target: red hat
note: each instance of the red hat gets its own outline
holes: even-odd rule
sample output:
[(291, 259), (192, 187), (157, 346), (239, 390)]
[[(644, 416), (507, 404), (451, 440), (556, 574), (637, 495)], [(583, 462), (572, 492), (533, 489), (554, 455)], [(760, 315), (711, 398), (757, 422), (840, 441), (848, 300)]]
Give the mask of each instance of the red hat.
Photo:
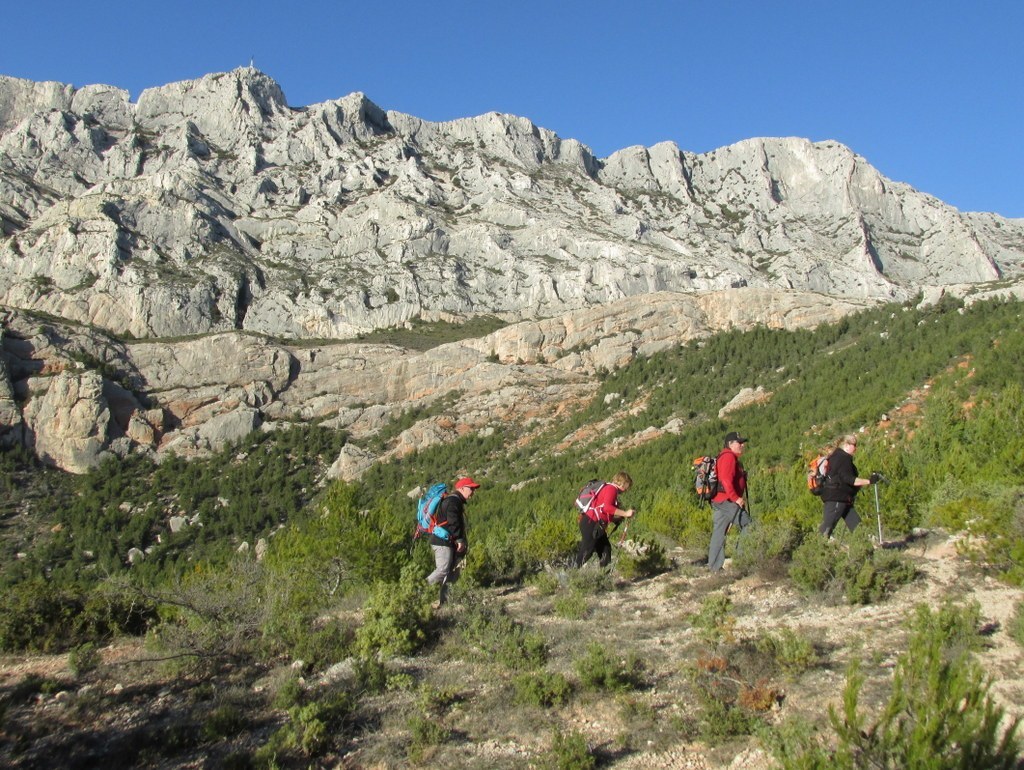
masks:
[(481, 485), (469, 477), (464, 477), (455, 482), (454, 488), (457, 489), (467, 487), (474, 489), (479, 488)]

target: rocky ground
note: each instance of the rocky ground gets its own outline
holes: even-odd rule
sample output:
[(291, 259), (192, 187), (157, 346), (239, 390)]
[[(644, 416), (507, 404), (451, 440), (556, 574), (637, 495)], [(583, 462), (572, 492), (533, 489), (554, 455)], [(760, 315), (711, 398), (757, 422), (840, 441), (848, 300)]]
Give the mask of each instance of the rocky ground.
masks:
[[(425, 767), (510, 768), (551, 766), (554, 731), (582, 733), (601, 767), (635, 770), (642, 768), (769, 768), (772, 761), (758, 739), (750, 735), (711, 737), (693, 686), (695, 672), (714, 670), (708, 662), (718, 654), (739, 658), (742, 644), (788, 628), (812, 642), (818, 660), (796, 674), (766, 669), (760, 685), (771, 697), (757, 719), (770, 726), (797, 715), (820, 721), (828, 706), (840, 704), (848, 663), (858, 658), (867, 677), (861, 706), (870, 708), (885, 699), (897, 658), (905, 648), (908, 619), (919, 602), (938, 608), (946, 599), (980, 604), (984, 647), (976, 655), (994, 681), (992, 693), (1010, 715), (1024, 716), (1024, 651), (1006, 630), (1024, 593), (984, 575), (958, 553), (955, 539), (933, 532), (897, 544), (919, 569), (918, 578), (881, 604), (862, 606), (800, 595), (786, 576), (766, 570), (742, 578), (734, 570), (711, 576), (699, 566), (700, 554), (675, 551), (673, 570), (633, 583), (619, 580), (598, 594), (569, 587), (570, 575), (551, 573), (567, 587), (551, 592), (536, 584), (468, 592), (437, 615), (438, 640), (424, 655), (390, 662), (391, 669), (404, 675), (408, 685), (361, 698), (358, 725), (334, 742), (330, 753), (294, 766), (360, 768)], [(285, 719), (261, 694), (295, 670), (290, 661), (281, 661), (278, 670), (228, 670), (212, 680), (187, 680), (150, 664), (132, 663), (150, 655), (137, 640), (104, 648), (101, 668), (76, 678), (65, 655), (0, 658), (1, 765), (13, 767), (140, 767), (185, 768), (240, 767)], [(546, 671), (563, 673), (576, 687), (566, 704), (550, 708), (515, 703), (510, 682), (515, 672), (464, 645), (458, 624), (472, 609), (470, 602), (503, 603), (514, 618), (544, 635), (549, 652)], [(637, 689), (607, 694), (579, 687), (575, 664), (592, 641), (640, 662), (644, 681)], [(226, 700), (252, 706), (238, 735), (217, 741), (208, 740), (209, 706)], [(713, 645), (695, 618), (709, 597), (717, 595), (731, 599), (726, 641)], [(415, 747), (413, 716), (421, 711), (426, 691), (445, 704), (435, 714), (446, 730), (444, 739)], [(322, 675), (305, 671), (305, 686), (317, 687)], [(741, 676), (754, 679), (749, 659)]]

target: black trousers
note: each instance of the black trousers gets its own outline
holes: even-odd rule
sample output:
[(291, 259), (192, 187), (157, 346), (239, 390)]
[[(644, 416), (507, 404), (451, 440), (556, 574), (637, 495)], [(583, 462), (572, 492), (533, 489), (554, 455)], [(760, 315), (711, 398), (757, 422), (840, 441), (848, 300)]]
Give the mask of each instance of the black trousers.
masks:
[(611, 556), (611, 544), (604, 527), (586, 515), (582, 515), (579, 520), (581, 539), (576, 560), (576, 567), (582, 567), (596, 551), (599, 556), (599, 565), (605, 567), (610, 564)]
[(818, 532), (830, 537), (839, 521), (843, 520), (851, 533), (856, 527), (860, 524), (861, 520), (854, 507), (852, 502), (824, 501), (823, 506), (823, 520)]

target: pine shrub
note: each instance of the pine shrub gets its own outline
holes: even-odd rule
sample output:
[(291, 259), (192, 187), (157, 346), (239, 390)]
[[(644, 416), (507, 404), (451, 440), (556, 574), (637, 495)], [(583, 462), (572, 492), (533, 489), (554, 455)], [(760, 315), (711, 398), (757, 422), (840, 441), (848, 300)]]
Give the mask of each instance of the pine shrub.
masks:
[(603, 691), (622, 691), (636, 689), (643, 686), (645, 682), (645, 668), (642, 662), (633, 654), (622, 656), (612, 654), (601, 643), (590, 643), (587, 648), (584, 656), (574, 661), (574, 668), (583, 686), (589, 689)]
[(547, 647), (543, 635), (527, 627), (513, 618), (502, 605), (476, 603), (461, 620), (459, 630), (466, 645), (481, 652), (487, 657), (514, 670), (530, 670), (543, 665), (547, 658)]
[(768, 735), (768, 741), (784, 770), (828, 769), (851, 770), (868, 767), (896, 770), (907, 768), (938, 770), (973, 768), (1016, 770), (1022, 761), (1018, 718), (1010, 718), (990, 694), (991, 682), (967, 650), (957, 649), (963, 626), (962, 620), (950, 623), (951, 611), (943, 620), (924, 605), (916, 610), (908, 650), (897, 659), (890, 696), (873, 721), (860, 707), (859, 698), (865, 680), (856, 661), (848, 672), (841, 713), (833, 707), (829, 711), (829, 720), (837, 740), (833, 749), (807, 727), (794, 724)]
[(518, 674), (513, 680), (514, 698), (516, 703), (547, 708), (565, 704), (571, 695), (572, 686), (562, 674), (541, 670)]
[(426, 642), (429, 622), (432, 617), (426, 583), (416, 565), (410, 565), (402, 571), (400, 579), (396, 582), (378, 582), (365, 606), (363, 623), (355, 634), (354, 650), (359, 657), (370, 658), (380, 655), (402, 656), (412, 654)]

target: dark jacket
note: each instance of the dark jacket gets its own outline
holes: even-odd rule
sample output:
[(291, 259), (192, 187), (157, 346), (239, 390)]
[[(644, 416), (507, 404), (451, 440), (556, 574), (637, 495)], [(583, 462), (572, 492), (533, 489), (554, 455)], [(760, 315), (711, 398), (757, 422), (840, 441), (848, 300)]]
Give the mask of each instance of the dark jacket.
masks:
[(822, 500), (827, 501), (852, 503), (859, 489), (854, 483), (858, 477), (858, 472), (851, 455), (846, 452), (841, 448), (837, 448), (828, 456), (828, 473), (825, 481), (822, 486)]
[(431, 535), (431, 545), (437, 545), (454, 547), (458, 542), (462, 542), (464, 546), (468, 546), (465, 523), (464, 510), (466, 501), (457, 491), (453, 491), (444, 498), (440, 504), (438, 515), (438, 524), (446, 529), (449, 534), (449, 539), (441, 539), (435, 535)]

